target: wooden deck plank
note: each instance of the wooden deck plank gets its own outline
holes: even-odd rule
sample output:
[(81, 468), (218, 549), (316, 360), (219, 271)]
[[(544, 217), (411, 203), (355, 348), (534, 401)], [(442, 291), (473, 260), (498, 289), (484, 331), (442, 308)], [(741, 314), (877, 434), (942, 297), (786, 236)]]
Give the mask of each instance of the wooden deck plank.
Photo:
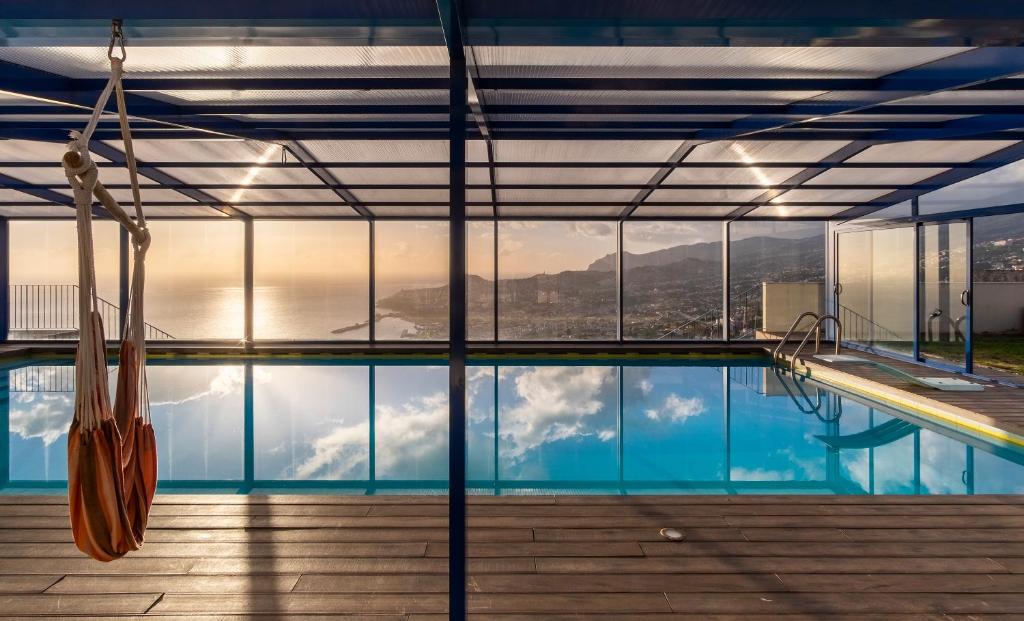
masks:
[(0, 610), (5, 614), (47, 614), (51, 615), (58, 614), (74, 615), (87, 614), (112, 616), (113, 615), (146, 613), (161, 596), (155, 594), (126, 594), (115, 597), (87, 594), (65, 595), (38, 594), (24, 595), (0, 595)]
[[(724, 621), (957, 619), (1019, 619), (1024, 613), (1024, 508), (1015, 497), (860, 497), (853, 500), (795, 496), (747, 497), (547, 497), (535, 502), (496, 498), (471, 505), (468, 590), (472, 621), (592, 620), (597, 621)], [(339, 502), (327, 495), (320, 510), (315, 495), (290, 506), (287, 495), (248, 505), (233, 496), (210, 495), (228, 502), (162, 502), (145, 548), (118, 561), (100, 564), (83, 556), (69, 541), (64, 505), (45, 496), (0, 503), (0, 584), (12, 591), (0, 596), (0, 615), (60, 619), (177, 619), (230, 621), (247, 619), (351, 619), (438, 621), (446, 618), (448, 580), (446, 506), (437, 502)], [(657, 532), (666, 525), (683, 529), (686, 540), (669, 543)], [(16, 597), (8, 611), (1, 598)]]

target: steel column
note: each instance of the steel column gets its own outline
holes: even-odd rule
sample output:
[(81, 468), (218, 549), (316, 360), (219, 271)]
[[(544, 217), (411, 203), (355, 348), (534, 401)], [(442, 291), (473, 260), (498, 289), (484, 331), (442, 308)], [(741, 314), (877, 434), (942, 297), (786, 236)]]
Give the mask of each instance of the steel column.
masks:
[(966, 316), (965, 345), (965, 373), (973, 373), (974, 320), (973, 286), (974, 282), (973, 265), (973, 247), (974, 243), (973, 224), (973, 218), (967, 218), (966, 223), (967, 232), (965, 253), (966, 271), (965, 288), (967, 292), (966, 300), (967, 304), (965, 312)]
[(244, 298), (244, 340), (246, 348), (250, 348), (254, 339), (254, 223), (252, 219), (245, 219), (244, 224), (244, 274), (243, 278)]
[(460, 24), (460, 5), (457, 0), (439, 1), (438, 7), (449, 53), (449, 121), (448, 125), (450, 196), (449, 278), (449, 619), (462, 620), (466, 618), (466, 402), (466, 138), (466, 126), (468, 83), (467, 69)]
[(368, 334), (368, 339), (372, 344), (376, 339), (376, 303), (375, 258), (376, 245), (375, 228), (375, 223), (372, 219), (368, 221), (369, 231), (369, 248), (368, 295), (369, 299)]
[[(9, 221), (5, 218), (0, 218), (0, 342), (6, 342), (9, 338), (9, 328), (10, 316), (9, 312), (10, 278), (9, 268), (10, 250)], [(2, 467), (6, 467), (7, 464), (5, 460)], [(6, 445), (7, 439), (2, 443)], [(4, 434), (3, 438), (8, 437)]]
[(722, 341), (730, 341), (730, 296), (729, 251), (729, 221), (723, 221), (722, 226), (722, 305)]
[[(129, 233), (122, 225), (119, 229), (119, 277), (118, 281), (119, 295), (119, 334), (123, 334), (125, 329), (128, 315), (128, 309), (130, 301), (130, 263), (129, 259), (130, 245)], [(109, 339), (113, 335), (107, 335)]]

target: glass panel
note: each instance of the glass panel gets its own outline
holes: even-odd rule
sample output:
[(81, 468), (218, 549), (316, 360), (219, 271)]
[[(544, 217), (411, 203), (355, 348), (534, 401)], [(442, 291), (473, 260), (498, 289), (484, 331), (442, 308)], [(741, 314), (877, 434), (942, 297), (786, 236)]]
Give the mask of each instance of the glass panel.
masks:
[(369, 366), (296, 366), (258, 365), (253, 367), (254, 439), (254, 465), (256, 480), (317, 480), (348, 481), (369, 479)]
[(605, 481), (617, 479), (618, 368), (609, 366), (510, 366), (501, 368), (499, 383), (499, 463), (501, 479), (505, 481), (568, 481), (591, 480)]
[(913, 351), (914, 284), (914, 227), (903, 227), (840, 234), (838, 245), (839, 317), (843, 324), (845, 340), (869, 347), (911, 355)]
[(365, 340), (369, 337), (369, 230), (367, 222), (323, 221), (259, 221), (254, 224), (255, 243), (254, 248), (254, 334), (257, 339)]
[(780, 339), (797, 316), (804, 311), (824, 312), (825, 254), (825, 224), (820, 222), (741, 222), (730, 223), (730, 336), (734, 339)]
[(148, 372), (153, 425), (158, 443), (158, 471), (161, 480), (237, 480), (243, 478), (243, 460), (244, 368), (240, 365), (171, 366), (149, 365)]
[(939, 360), (959, 366), (965, 365), (968, 301), (968, 231), (966, 222), (947, 223), (923, 225), (920, 230), (920, 261), (919, 270), (920, 304), (919, 335), (921, 356), (926, 359)]
[(476, 221), (467, 223), (467, 339), (472, 340), (491, 340), (495, 339), (494, 289), (495, 275), (494, 244), (495, 226), (493, 222)]
[(448, 338), (448, 222), (428, 221), (418, 222), (380, 221), (375, 224), (375, 249), (376, 339), (381, 340), (409, 339), (418, 340), (443, 340)]
[(972, 343), (974, 364), (1015, 374), (1020, 382), (1024, 375), (1024, 213), (973, 219), (974, 248), (973, 253), (974, 262), (972, 294), (972, 317), (974, 333)]
[(723, 368), (709, 367), (635, 367), (623, 366), (622, 466), (624, 479), (644, 481), (685, 481), (698, 482), (723, 481), (725, 477), (726, 437), (723, 396)]
[(153, 235), (146, 262), (146, 322), (163, 332), (150, 333), (149, 338), (202, 339), (241, 339), (244, 329), (243, 265), (244, 261), (244, 227), (240, 221), (156, 221), (147, 223)]
[[(76, 223), (72, 221), (13, 221), (9, 223), (10, 245), (10, 264), (9, 339), (45, 339), (74, 340), (78, 338), (78, 247)], [(110, 221), (95, 221), (93, 225), (95, 262), (100, 311), (107, 338), (113, 340), (119, 339), (119, 225)]]
[(15, 481), (65, 481), (67, 477), (67, 433), (74, 414), (75, 371), (73, 366), (67, 365), (28, 366), (0, 373), (0, 380), (6, 379), (10, 391), (2, 396), (7, 404), (8, 425), (9, 479)]
[[(497, 397), (496, 384), (498, 373), (498, 366), (469, 366), (466, 371), (467, 377), (467, 481), (473, 481), (472, 486), (478, 488), (490, 487), (488, 483), (494, 486), (493, 492), (497, 493), (497, 475), (498, 471), (497, 452), (497, 431), (496, 417)], [(488, 493), (493, 490), (480, 490)]]
[(623, 282), (623, 335), (628, 339), (713, 340), (722, 338), (722, 224), (715, 222), (625, 222), (623, 226), (624, 277)]
[(615, 224), (604, 222), (501, 222), (499, 228), (499, 338), (507, 340), (608, 340), (616, 338), (617, 304), (616, 272), (617, 266)]
[(374, 406), (375, 426), (375, 475), (378, 480), (434, 481), (446, 485), (448, 474), (447, 444), (448, 440), (448, 366), (376, 366), (375, 371), (375, 402)]

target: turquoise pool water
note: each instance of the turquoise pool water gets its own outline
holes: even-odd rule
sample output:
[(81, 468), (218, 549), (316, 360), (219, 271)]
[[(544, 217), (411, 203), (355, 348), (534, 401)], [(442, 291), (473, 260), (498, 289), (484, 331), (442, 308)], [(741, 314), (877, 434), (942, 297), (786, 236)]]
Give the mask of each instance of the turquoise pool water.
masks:
[[(640, 359), (617, 361), (475, 361), (468, 369), (467, 461), (471, 492), (482, 494), (579, 493), (717, 493), (938, 494), (1024, 493), (1024, 454), (957, 433), (810, 382), (793, 379), (754, 359), (737, 363)], [(149, 371), (163, 490), (352, 493), (445, 493), (447, 469), (447, 370), (442, 360), (363, 361), (291, 358), (275, 360), (156, 360)], [(6, 428), (1, 484), (7, 492), (62, 488), (66, 475), (66, 431), (72, 417), (74, 373), (69, 360), (12, 364), (0, 370), (0, 426)]]

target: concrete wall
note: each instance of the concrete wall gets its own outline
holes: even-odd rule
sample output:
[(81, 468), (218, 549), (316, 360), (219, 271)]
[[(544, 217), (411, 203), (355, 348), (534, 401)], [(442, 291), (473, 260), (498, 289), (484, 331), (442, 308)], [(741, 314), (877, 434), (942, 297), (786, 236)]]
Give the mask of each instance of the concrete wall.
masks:
[(974, 328), (976, 333), (1024, 333), (1024, 282), (976, 282), (973, 289), (974, 304), (973, 311)]
[[(824, 282), (762, 283), (762, 322), (758, 338), (781, 338), (786, 332), (795, 318), (804, 311), (812, 311), (820, 314), (824, 314)], [(803, 325), (804, 329), (810, 325), (812, 319), (808, 317)], [(802, 338), (803, 333), (793, 335)]]

